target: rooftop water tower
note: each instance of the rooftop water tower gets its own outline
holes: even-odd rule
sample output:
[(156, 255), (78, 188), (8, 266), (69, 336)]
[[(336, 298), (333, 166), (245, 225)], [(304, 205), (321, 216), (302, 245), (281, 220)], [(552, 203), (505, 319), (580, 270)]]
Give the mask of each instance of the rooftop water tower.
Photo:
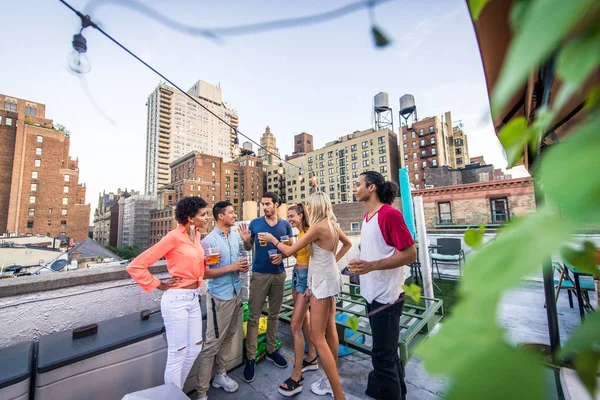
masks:
[[(406, 125), (409, 127), (417, 120), (417, 111), (414, 96), (410, 94), (404, 94), (400, 99), (400, 110), (399, 114), (401, 119), (404, 119)], [(408, 122), (410, 118), (410, 123)]]
[(376, 94), (374, 98), (374, 124), (376, 130), (381, 130), (387, 128), (393, 131), (393, 115), (392, 110), (389, 106), (389, 98), (388, 93), (382, 92)]

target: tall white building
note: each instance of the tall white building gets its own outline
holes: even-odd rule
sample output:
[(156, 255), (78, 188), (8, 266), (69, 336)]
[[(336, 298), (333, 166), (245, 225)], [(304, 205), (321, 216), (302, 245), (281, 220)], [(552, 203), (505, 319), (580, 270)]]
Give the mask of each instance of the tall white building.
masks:
[[(204, 154), (221, 157), (227, 162), (231, 160), (235, 131), (212, 115), (177, 89), (162, 83), (151, 93), (148, 99), (145, 187), (145, 194), (156, 194), (159, 188), (164, 185), (170, 183), (170, 163), (193, 151), (197, 151)], [(186, 92), (214, 113), (237, 129), (239, 123), (238, 114), (222, 101), (222, 94), (220, 86), (215, 86), (203, 81), (199, 80)]]

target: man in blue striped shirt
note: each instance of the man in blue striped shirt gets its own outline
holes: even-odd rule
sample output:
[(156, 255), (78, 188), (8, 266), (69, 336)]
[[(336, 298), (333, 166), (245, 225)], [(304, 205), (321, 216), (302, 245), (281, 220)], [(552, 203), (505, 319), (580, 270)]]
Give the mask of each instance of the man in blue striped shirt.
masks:
[(204, 278), (208, 280), (207, 309), (207, 327), (204, 348), (200, 355), (200, 366), (197, 385), (198, 399), (203, 400), (207, 397), (213, 365), (216, 361), (216, 371), (212, 386), (216, 388), (222, 388), (227, 392), (235, 392), (238, 388), (238, 384), (226, 374), (226, 367), (233, 337), (236, 333), (236, 329), (241, 322), (239, 318), (241, 305), (241, 287), (240, 272), (248, 272), (248, 259), (240, 258), (240, 253), (243, 248), (243, 243), (238, 233), (230, 230), (235, 225), (236, 215), (232, 204), (226, 201), (222, 201), (215, 204), (213, 208), (213, 214), (216, 224), (215, 228), (201, 242), (207, 256), (210, 248), (219, 248), (220, 259), (218, 263), (207, 266)]

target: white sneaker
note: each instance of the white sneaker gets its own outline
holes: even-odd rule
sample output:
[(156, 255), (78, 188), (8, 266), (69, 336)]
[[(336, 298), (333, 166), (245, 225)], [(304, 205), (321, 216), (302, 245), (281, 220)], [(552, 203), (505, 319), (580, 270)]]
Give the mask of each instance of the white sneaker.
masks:
[(225, 373), (219, 375), (215, 375), (212, 385), (215, 388), (223, 388), (226, 392), (231, 393), (237, 391), (239, 387), (238, 383), (232, 379)]
[(329, 382), (326, 376), (325, 376), (318, 381), (314, 382), (311, 386), (311, 390), (314, 394), (322, 396), (325, 395), (330, 394), (333, 398), (333, 391)]

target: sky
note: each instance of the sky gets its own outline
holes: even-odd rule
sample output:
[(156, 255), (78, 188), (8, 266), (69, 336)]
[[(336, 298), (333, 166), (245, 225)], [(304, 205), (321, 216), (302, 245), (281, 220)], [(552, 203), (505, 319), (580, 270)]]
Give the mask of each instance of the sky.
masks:
[[(268, 124), (275, 136), (281, 154), (290, 154), (293, 149), (293, 135), (303, 132), (312, 133), (316, 149), (343, 135), (372, 127), (374, 94), (388, 92), (394, 115), (394, 129), (398, 131), (399, 98), (406, 93), (414, 95), (419, 119), (451, 111), (454, 121), (461, 120), (468, 138), (470, 157), (483, 155), (488, 163), (505, 169), (507, 161), (493, 130), (482, 65), (465, 0), (392, 1), (379, 5), (375, 12), (377, 24), (394, 42), (381, 50), (373, 45), (367, 11), (362, 10), (339, 19), (315, 25), (224, 38), (219, 42), (174, 31), (114, 0), (69, 0), (76, 9), (90, 11), (92, 19), (111, 35), (186, 91), (199, 79), (221, 86), (224, 100), (239, 113), (239, 130), (257, 142)], [(84, 76), (73, 74), (67, 67), (67, 56), (71, 51), (72, 35), (79, 32), (80, 22), (76, 15), (57, 0), (22, 0), (4, 3), (0, 19), (5, 35), (0, 44), (0, 93), (46, 104), (46, 117), (66, 126), (71, 132), (71, 157), (79, 159), (80, 179), (87, 187), (86, 201), (95, 209), (99, 193), (127, 189), (144, 190), (147, 99), (161, 79), (92, 28), (84, 29), (92, 70)], [(213, 1), (179, 0), (164, 1), (148, 0), (144, 4), (179, 23), (202, 28), (216, 28), (319, 13), (345, 5), (351, 1), (231, 0)], [(527, 175), (522, 168), (510, 171), (514, 177)]]

